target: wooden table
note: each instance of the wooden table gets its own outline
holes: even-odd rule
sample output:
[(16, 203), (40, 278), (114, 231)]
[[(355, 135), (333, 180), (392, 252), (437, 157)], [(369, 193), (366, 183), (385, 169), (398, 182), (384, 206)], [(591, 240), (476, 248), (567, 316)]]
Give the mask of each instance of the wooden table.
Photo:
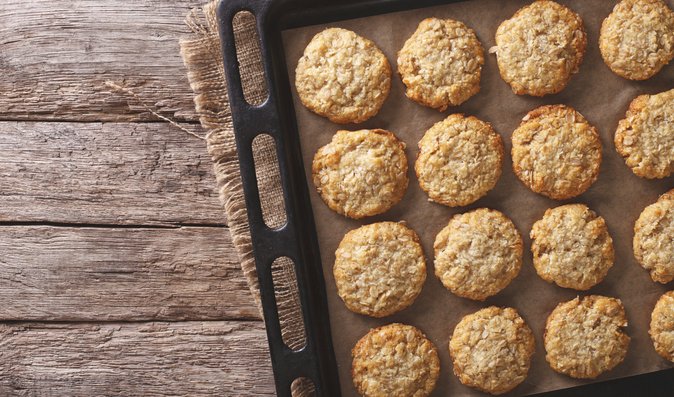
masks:
[(214, 178), (204, 142), (156, 118), (134, 99), (111, 91), (104, 83), (110, 79), (131, 88), (149, 106), (201, 135), (177, 40), (188, 32), (183, 20), (190, 8), (201, 5), (202, 0), (1, 0), (0, 5), (0, 280), (0, 396), (185, 395), (257, 396), (275, 394), (263, 327), (240, 271), (215, 186)]

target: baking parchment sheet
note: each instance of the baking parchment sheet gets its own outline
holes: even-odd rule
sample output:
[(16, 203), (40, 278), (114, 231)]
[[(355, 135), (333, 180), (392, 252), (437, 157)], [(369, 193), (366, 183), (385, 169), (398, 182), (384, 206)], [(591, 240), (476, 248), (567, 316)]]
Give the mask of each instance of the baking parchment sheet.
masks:
[[(350, 374), (351, 362), (350, 349), (371, 328), (394, 322), (418, 326), (437, 345), (442, 371), (433, 396), (470, 396), (483, 394), (460, 384), (453, 374), (447, 345), (452, 331), (462, 316), (491, 305), (515, 307), (533, 330), (536, 338), (536, 350), (528, 378), (508, 395), (523, 395), (565, 388), (590, 382), (573, 379), (553, 371), (546, 362), (542, 336), (547, 315), (557, 304), (580, 295), (598, 294), (621, 298), (626, 308), (631, 340), (626, 360), (613, 370), (600, 376), (598, 381), (655, 371), (673, 366), (655, 352), (648, 334), (651, 310), (661, 294), (674, 286), (656, 284), (634, 259), (632, 247), (633, 225), (644, 207), (654, 202), (660, 194), (674, 187), (674, 177), (649, 181), (634, 175), (614, 149), (613, 137), (618, 121), (623, 118), (630, 101), (639, 94), (659, 92), (674, 88), (674, 63), (664, 68), (658, 75), (644, 82), (628, 81), (613, 74), (603, 62), (597, 44), (601, 22), (610, 12), (617, 1), (595, 0), (575, 0), (559, 1), (581, 15), (588, 37), (587, 51), (579, 72), (561, 93), (540, 98), (515, 95), (499, 75), (495, 55), (488, 54), (488, 49), (495, 45), (494, 34), (499, 24), (530, 2), (515, 0), (473, 0), (464, 2), (295, 29), (282, 32), (290, 79), (294, 83), (294, 71), (306, 45), (315, 34), (328, 27), (344, 27), (374, 41), (387, 56), (394, 72), (391, 92), (380, 113), (363, 124), (340, 126), (312, 113), (302, 106), (292, 87), (305, 167), (310, 172), (312, 159), (318, 148), (328, 143), (338, 129), (380, 128), (390, 130), (407, 144), (410, 184), (403, 201), (383, 215), (355, 221), (332, 212), (315, 191), (311, 176), (307, 175), (318, 234), (329, 304), (332, 332), (343, 396), (357, 396)], [(332, 271), (335, 250), (345, 233), (362, 225), (384, 220), (404, 221), (419, 234), (427, 257), (427, 279), (422, 292), (413, 305), (400, 313), (381, 319), (374, 319), (349, 312), (337, 294)], [(585, 194), (570, 200), (555, 201), (531, 192), (514, 175), (510, 156), (511, 134), (526, 113), (538, 106), (558, 103), (570, 105), (586, 117), (600, 132), (603, 148), (603, 159), (599, 179)], [(525, 242), (523, 267), (519, 275), (505, 290), (484, 302), (477, 302), (455, 296), (443, 287), (433, 271), (433, 240), (452, 215), (481, 207), (488, 207), (502, 211), (514, 221)], [(430, 202), (418, 185), (413, 169), (418, 142), (428, 128), (452, 113), (465, 113), (489, 122), (503, 138), (506, 151), (502, 176), (495, 189), (472, 205), (453, 209)], [(419, 105), (405, 97), (403, 84), (396, 72), (397, 52), (414, 31), (421, 20), (428, 17), (450, 18), (462, 21), (475, 30), (485, 50), (486, 61), (482, 72), (481, 91), (461, 106), (449, 108), (443, 113)], [(616, 263), (602, 283), (583, 293), (549, 284), (538, 277), (532, 265), (529, 234), (532, 225), (550, 207), (577, 202), (586, 204), (606, 219), (616, 252)], [(674, 0), (667, 0), (670, 7), (674, 7)]]

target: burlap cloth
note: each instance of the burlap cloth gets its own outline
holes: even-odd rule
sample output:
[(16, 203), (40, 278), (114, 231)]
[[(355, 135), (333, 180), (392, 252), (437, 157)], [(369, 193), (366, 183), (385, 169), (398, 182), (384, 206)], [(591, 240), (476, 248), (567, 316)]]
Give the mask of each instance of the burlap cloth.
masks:
[[(240, 258), (241, 267), (255, 302), (260, 310), (260, 295), (242, 186), (227, 91), (215, 10), (218, 1), (214, 0), (202, 8), (191, 10), (185, 21), (193, 33), (180, 42), (181, 54), (186, 66), (190, 83), (195, 95), (194, 99), (196, 110), (200, 116), (200, 122), (207, 132), (206, 139), (208, 151), (213, 161), (219, 197), (224, 207), (232, 240)], [(252, 14), (243, 11), (234, 18), (234, 28), (245, 99), (251, 104), (261, 103), (267, 96), (259, 50), (259, 39)], [(272, 227), (281, 225), (286, 221), (273, 139), (263, 139), (254, 141), (255, 165), (264, 221)], [(275, 291), (284, 342), (293, 350), (304, 345), (304, 328), (300, 318), (299, 303), (294, 271), (289, 261), (277, 260), (272, 267)], [(313, 385), (305, 380), (293, 382), (292, 396), (304, 396), (313, 395)]]

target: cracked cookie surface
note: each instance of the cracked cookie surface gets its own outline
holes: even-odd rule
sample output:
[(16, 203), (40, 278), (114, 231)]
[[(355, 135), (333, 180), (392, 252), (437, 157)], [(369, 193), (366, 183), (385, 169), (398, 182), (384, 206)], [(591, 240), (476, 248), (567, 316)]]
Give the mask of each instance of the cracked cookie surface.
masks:
[(646, 207), (642, 212), (636, 222), (634, 228), (633, 249), (635, 257), (644, 269), (648, 270), (653, 281), (665, 284), (674, 280), (674, 237), (674, 193), (674, 189), (660, 196), (657, 202)]
[(674, 362), (674, 291), (670, 291), (663, 294), (657, 302), (652, 313), (649, 333), (653, 342), (655, 350), (664, 358), (670, 361)]
[(603, 373), (612, 369), (623, 361), (627, 352), (630, 338), (623, 330), (627, 323), (624, 307), (619, 299), (592, 295), (561, 303), (554, 309), (547, 319), (544, 336), (544, 342), (546, 353), (546, 360), (554, 370), (572, 377), (582, 379), (593, 379)]
[(552, 1), (539, 0), (519, 10), (509, 19), (501, 23), (496, 32), (496, 46), (490, 49), (490, 53), (496, 53), (497, 62), (501, 76), (511, 87), (514, 93), (521, 95), (542, 96), (559, 92), (565, 88), (572, 75), (577, 73), (582, 62), (587, 44), (587, 39), (582, 20), (579, 15), (566, 7)]
[(553, 199), (560, 200), (571, 198), (583, 193), (595, 182), (598, 176), (602, 157), (601, 141), (596, 129), (578, 112), (572, 108), (564, 105), (545, 105), (532, 110), (524, 117), (522, 122), (512, 135), (512, 157), (514, 172), (521, 181), (533, 191)]
[(501, 174), (504, 150), (500, 135), (495, 132), (490, 124), (471, 116), (467, 117), (460, 114), (452, 114), (444, 120), (437, 123), (426, 132), (419, 143), (419, 152), (415, 165), (415, 169), (420, 186), (429, 196), (430, 200), (451, 207), (469, 205), (488, 193), (497, 183)]
[(641, 95), (635, 98), (631, 103), (624, 119), (619, 122), (614, 138), (615, 148), (624, 159), (628, 167), (638, 176), (651, 179), (668, 177), (674, 173), (674, 121), (674, 89), (653, 95)]
[(534, 337), (530, 328), (520, 316), (514, 308), (501, 308), (492, 306), (463, 317), (455, 328), (449, 344), (449, 349), (453, 364), (453, 370), (455, 374), (463, 384), (494, 395), (505, 393), (513, 389), (526, 379), (535, 347)]
[(315, 35), (305, 49), (296, 69), (295, 85), (301, 102), (314, 113), (326, 117), (333, 122), (342, 124), (363, 122), (377, 114), (389, 94), (391, 82), (391, 67), (385, 55), (373, 42), (349, 30), (338, 28), (329, 28)]
[(335, 254), (336, 258), (333, 270), (338, 293), (350, 311), (374, 317), (384, 317), (402, 310), (411, 305), (420, 293), (426, 278), (425, 257), (417, 235), (413, 230), (401, 223), (391, 222), (380, 222), (360, 227), (347, 233), (340, 243)]
[(603, 21), (600, 32), (599, 45), (601, 54), (607, 66), (615, 73), (624, 78), (632, 80), (645, 80), (655, 75), (674, 58), (674, 13), (663, 0), (622, 0), (614, 8), (607, 18)]
[(518, 275), (522, 263), (523, 245), (521, 237), (511, 220), (499, 211), (483, 208), (461, 214), (454, 215), (436, 237), (434, 245), (435, 257), (435, 274), (447, 289), (459, 296), (475, 300), (483, 300), (498, 293), (508, 285)]
[(582, 204), (569, 204), (546, 210), (543, 218), (534, 223), (530, 235), (532, 242), (533, 264), (539, 276), (548, 282), (553, 282), (561, 287), (582, 290), (587, 290), (602, 281), (614, 263), (614, 253), (613, 242), (604, 219), (586, 206)]
[(405, 144), (392, 133), (386, 130), (374, 129), (376, 130), (339, 131), (334, 135), (331, 142), (318, 150), (313, 159), (312, 168), (313, 181), (324, 202), (333, 210), (348, 217), (356, 219), (383, 213), (401, 200), (408, 186), (407, 166), (407, 158), (404, 151)]
[(425, 336), (420, 330), (412, 326), (395, 323), (373, 329), (360, 339), (352, 350), (352, 380), (359, 394), (365, 397), (427, 397), (435, 387), (440, 371), (440, 363), (436, 347)]
[(406, 42), (398, 54), (398, 71), (406, 87), (406, 95), (417, 103), (443, 111), (450, 106), (457, 106), (479, 92), (482, 65), (484, 64), (484, 50), (474, 31), (461, 22), (449, 19), (428, 18), (422, 21), (415, 32)]

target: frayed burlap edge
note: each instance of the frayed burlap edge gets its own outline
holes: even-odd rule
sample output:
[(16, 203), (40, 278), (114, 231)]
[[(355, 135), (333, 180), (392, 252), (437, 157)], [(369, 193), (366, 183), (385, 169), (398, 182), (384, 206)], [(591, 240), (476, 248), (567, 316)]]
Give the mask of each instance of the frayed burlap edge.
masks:
[(196, 110), (200, 117), (200, 122), (207, 132), (207, 148), (214, 164), (214, 169), (220, 200), (224, 206), (232, 239), (240, 257), (242, 270), (258, 307), (261, 311), (259, 287), (252, 251), (251, 242), (233, 131), (231, 115), (229, 107), (215, 13), (216, 2), (212, 1), (202, 9), (193, 9), (188, 15), (186, 21), (193, 33), (189, 38), (182, 39), (180, 43), (181, 52), (187, 71), (191, 87), (195, 94), (194, 101)]
[[(242, 271), (258, 308), (261, 312), (259, 285), (252, 250), (252, 246), (229, 105), (215, 11), (218, 0), (213, 0), (201, 9), (192, 9), (185, 21), (193, 33), (180, 42), (181, 54), (187, 69), (189, 82), (195, 94), (194, 101), (202, 125), (207, 132), (206, 139), (208, 151), (213, 161), (219, 197), (224, 206), (232, 239), (240, 258)], [(278, 259), (272, 268), (276, 297), (284, 342), (292, 349), (303, 346), (305, 336), (299, 308), (298, 293), (292, 263)], [(255, 50), (259, 46), (253, 15), (242, 14), (242, 18), (235, 19), (234, 28), (237, 39), (237, 53), (242, 70), (241, 77), (245, 87), (253, 87), (244, 93), (250, 103), (262, 102), (267, 94), (262, 81), (263, 77), (259, 52)], [(278, 167), (273, 140), (261, 140), (260, 145), (254, 150), (261, 155), (256, 156), (256, 171), (260, 187), (264, 216), (267, 223), (277, 224), (286, 217), (281, 200), (264, 199), (270, 197), (280, 197), (282, 190), (276, 171)], [(304, 397), (314, 395), (313, 383), (304, 380), (293, 382), (291, 395)], [(243, 65), (251, 66), (244, 70)]]

